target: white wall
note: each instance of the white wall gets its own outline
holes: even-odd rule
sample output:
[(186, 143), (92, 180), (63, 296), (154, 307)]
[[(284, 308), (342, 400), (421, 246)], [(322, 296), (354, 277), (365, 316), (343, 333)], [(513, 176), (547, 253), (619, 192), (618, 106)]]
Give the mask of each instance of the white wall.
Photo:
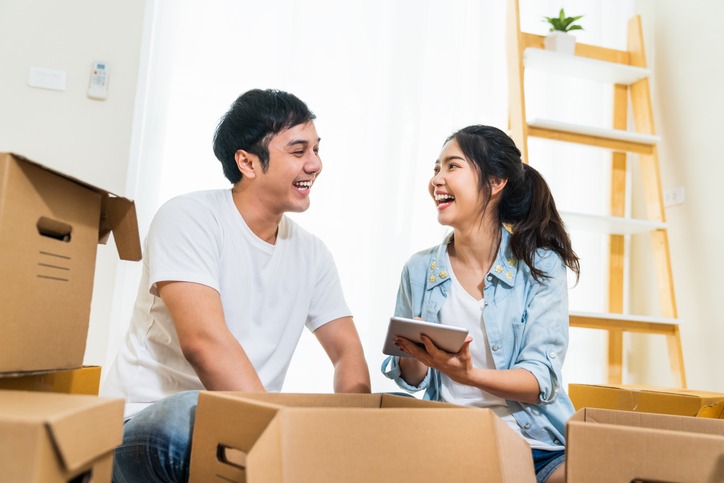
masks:
[[(686, 3), (674, 0), (638, 0), (647, 46), (647, 59), (654, 72), (652, 87), (656, 128), (663, 139), (659, 150), (663, 189), (684, 186), (686, 197), (684, 205), (668, 207), (666, 212), (678, 313), (682, 320), (681, 333), (689, 388), (724, 391), (724, 353), (721, 349), (724, 338), (724, 313), (718, 305), (722, 298), (719, 270), (724, 264), (724, 225), (721, 221), (724, 198), (721, 181), (724, 176), (724, 156), (721, 149), (721, 117), (724, 112), (724, 34), (720, 24), (724, 14), (724, 3), (718, 0), (691, 0)], [(637, 336), (627, 356), (634, 370), (632, 382), (669, 385), (667, 352), (664, 341)], [(653, 310), (658, 304), (654, 280), (641, 275), (632, 281), (632, 289), (640, 294), (649, 294), (632, 301), (642, 311)], [(633, 270), (640, 274), (648, 273), (650, 245), (647, 240), (638, 240), (632, 256)]]
[[(126, 195), (126, 186), (144, 17), (145, 0), (74, 0), (67, 2), (48, 0), (1, 0), (0, 7), (0, 150), (15, 152), (117, 194)], [(99, 246), (86, 359), (87, 364), (105, 364), (109, 322), (111, 318), (117, 267), (131, 262), (119, 262), (112, 240), (107, 246)], [(66, 90), (62, 92), (33, 88), (26, 85), (30, 67), (42, 67), (66, 72)], [(110, 67), (109, 97), (104, 101), (92, 100), (86, 96), (92, 64), (96, 60), (106, 61)]]

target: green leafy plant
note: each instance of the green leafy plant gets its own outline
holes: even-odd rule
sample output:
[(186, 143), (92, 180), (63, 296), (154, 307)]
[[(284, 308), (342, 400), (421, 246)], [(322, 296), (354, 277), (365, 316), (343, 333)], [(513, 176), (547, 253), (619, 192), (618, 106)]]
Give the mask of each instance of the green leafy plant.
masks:
[(583, 26), (573, 24), (584, 16), (566, 17), (562, 7), (558, 17), (544, 17), (543, 21), (547, 22), (551, 25), (550, 32), (559, 31), (564, 32), (568, 32), (572, 30), (583, 30)]

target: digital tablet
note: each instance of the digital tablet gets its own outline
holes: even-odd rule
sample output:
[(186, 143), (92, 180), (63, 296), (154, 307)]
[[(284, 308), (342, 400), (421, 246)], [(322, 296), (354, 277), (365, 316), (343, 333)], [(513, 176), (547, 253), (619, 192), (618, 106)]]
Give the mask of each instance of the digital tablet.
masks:
[(388, 327), (388, 330), (383, 349), (383, 354), (405, 357), (412, 357), (409, 355), (399, 350), (394, 344), (395, 337), (401, 336), (419, 344), (423, 344), (420, 335), (423, 334), (429, 337), (437, 347), (451, 353), (457, 353), (460, 349), (468, 334), (468, 330), (463, 328), (399, 317), (391, 317)]

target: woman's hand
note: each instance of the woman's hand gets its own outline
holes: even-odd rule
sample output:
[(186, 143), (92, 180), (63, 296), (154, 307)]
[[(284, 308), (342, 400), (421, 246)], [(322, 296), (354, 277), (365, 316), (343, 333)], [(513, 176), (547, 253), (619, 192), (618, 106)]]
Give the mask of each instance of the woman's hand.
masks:
[(446, 375), (459, 384), (470, 385), (470, 378), (473, 371), (472, 358), (470, 352), (470, 344), (472, 337), (468, 336), (465, 340), (460, 350), (456, 353), (450, 353), (438, 348), (428, 336), (421, 335), (424, 347), (414, 343), (408, 339), (401, 337), (396, 337), (394, 343), (399, 349), (408, 354), (425, 366), (435, 369)]

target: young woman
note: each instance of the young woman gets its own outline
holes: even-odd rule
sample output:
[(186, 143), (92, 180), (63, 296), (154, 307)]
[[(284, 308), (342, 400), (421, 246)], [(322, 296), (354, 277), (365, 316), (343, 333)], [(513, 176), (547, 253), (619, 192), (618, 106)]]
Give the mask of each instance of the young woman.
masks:
[(561, 384), (561, 370), (568, 344), (567, 266), (578, 276), (579, 264), (546, 182), (536, 170), (522, 163), (519, 150), (505, 133), (494, 127), (477, 125), (464, 128), (448, 138), (437, 161), (429, 189), (438, 210), (438, 222), (453, 229), (440, 246), (414, 254), (404, 267), (395, 310), (395, 315), (468, 328), (471, 335), (457, 354), (449, 353), (437, 348), (429, 338), (423, 337), (424, 348), (404, 338), (397, 338), (395, 344), (411, 358), (388, 357), (382, 367), (383, 372), (407, 391), (425, 390), (425, 398), (463, 405), (490, 408), (531, 444), (538, 482), (564, 481), (565, 424), (574, 409)]

